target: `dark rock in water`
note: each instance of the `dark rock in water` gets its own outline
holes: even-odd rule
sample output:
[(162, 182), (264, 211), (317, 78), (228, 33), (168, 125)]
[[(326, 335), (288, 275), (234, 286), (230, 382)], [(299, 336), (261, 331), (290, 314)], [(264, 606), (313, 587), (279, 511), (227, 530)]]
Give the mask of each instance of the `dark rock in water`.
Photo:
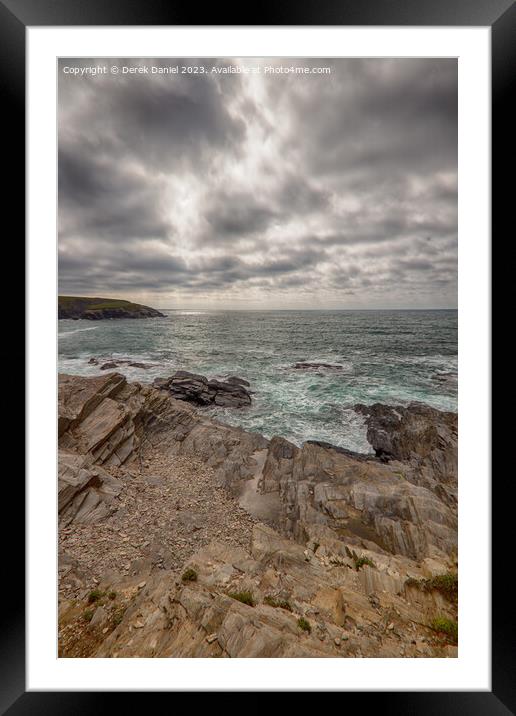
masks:
[[(142, 369), (148, 369), (155, 366), (157, 364), (144, 363), (138, 362), (134, 362), (130, 360), (124, 359), (119, 359), (115, 361), (111, 360), (107, 362), (100, 366), (100, 370), (112, 370), (124, 365), (131, 367)], [(99, 365), (99, 360), (95, 358), (91, 358), (88, 360), (88, 364), (95, 365)]]
[(245, 407), (251, 405), (251, 397), (249, 391), (239, 382), (230, 381), (210, 380), (204, 376), (184, 371), (178, 371), (168, 379), (155, 379), (154, 386), (167, 391), (175, 398), (203, 406), (216, 405), (223, 407)]
[(117, 368), (118, 367), (118, 363), (112, 361), (108, 362), (107, 362), (101, 366), (100, 365), (100, 370), (112, 370)]
[(337, 364), (332, 364), (317, 362), (299, 362), (294, 365), (294, 369), (305, 370), (315, 370), (323, 368), (325, 369), (342, 370), (344, 366)]
[(237, 376), (231, 376), (226, 379), (226, 382), (244, 386), (246, 387), (250, 387), (250, 383), (246, 380)]
[(457, 374), (450, 372), (439, 372), (431, 376), (431, 379), (437, 382), (447, 385), (456, 385), (457, 381)]

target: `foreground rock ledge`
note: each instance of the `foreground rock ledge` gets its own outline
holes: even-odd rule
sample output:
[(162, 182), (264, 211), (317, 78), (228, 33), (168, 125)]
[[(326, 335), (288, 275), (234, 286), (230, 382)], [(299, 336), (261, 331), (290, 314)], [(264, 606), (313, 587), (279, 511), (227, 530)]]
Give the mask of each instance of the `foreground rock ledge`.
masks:
[[(427, 627), (436, 615), (456, 619), (456, 606), (437, 592), (416, 587), (423, 579), (455, 570), (457, 541), (456, 487), (456, 416), (409, 406), (401, 420), (383, 421), (382, 426), (398, 449), (376, 457), (359, 456), (311, 442), (300, 448), (279, 437), (271, 439), (209, 419), (192, 406), (150, 386), (127, 382), (121, 374), (112, 373), (92, 378), (59, 376), (59, 508), (60, 528), (103, 523), (117, 513), (124, 490), (124, 471), (137, 470), (143, 446), (173, 460), (174, 456), (199, 460), (213, 470), (213, 479), (234, 495), (254, 493), (247, 503), (251, 512), (264, 499), (278, 503), (275, 519), (254, 527), (249, 551), (214, 541), (193, 556), (180, 572), (159, 569), (143, 560), (131, 575), (112, 574), (100, 580), (99, 592), (116, 594), (114, 601), (88, 604), (88, 592), (97, 585), (63, 554), (59, 563), (63, 574), (74, 575), (78, 585), (77, 598), (60, 602), (61, 637), (72, 631), (82, 650), (62, 646), (65, 655), (120, 656), (450, 656), (456, 653), (448, 641)], [(406, 456), (400, 446), (408, 441), (394, 436), (401, 429), (425, 438), (419, 449), (414, 441)], [(189, 567), (196, 579), (181, 581), (181, 575)], [(425, 442), (435, 428), (438, 438)]]

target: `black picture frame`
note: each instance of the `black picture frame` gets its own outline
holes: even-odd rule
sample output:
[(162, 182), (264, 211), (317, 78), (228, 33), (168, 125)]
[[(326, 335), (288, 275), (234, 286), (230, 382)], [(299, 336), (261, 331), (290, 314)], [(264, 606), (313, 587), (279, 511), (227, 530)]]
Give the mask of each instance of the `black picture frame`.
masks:
[[(511, 226), (508, 215), (513, 203), (514, 182), (509, 180), (514, 159), (516, 117), (510, 103), (516, 72), (516, 5), (514, 0), (308, 0), (233, 6), (230, 2), (200, 6), (155, 0), (0, 0), (0, 81), (5, 137), (16, 150), (15, 159), (9, 166), (9, 182), (5, 214), (15, 212), (17, 258), (24, 263), (24, 241), (21, 237), (25, 203), (25, 48), (26, 28), (35, 26), (154, 25), (280, 25), (491, 26), (492, 44), (492, 235), (502, 241), (502, 230)], [(362, 710), (366, 706), (398, 714), (516, 714), (515, 611), (513, 592), (508, 586), (510, 571), (504, 557), (509, 531), (514, 480), (507, 474), (507, 480), (502, 473), (500, 485), (493, 479), (492, 555), (492, 692), (446, 692), (346, 693), (344, 706), (347, 710), (358, 697)], [(25, 692), (25, 610), (22, 598), (24, 579), (24, 536), (20, 527), (16, 538), (9, 526), (4, 539), (4, 579), (17, 587), (15, 593), (9, 592), (8, 607), (0, 611), (0, 712), (15, 716), (31, 713), (78, 714), (102, 711), (106, 701), (112, 712), (115, 694), (64, 692)], [(18, 525), (23, 524), (24, 486), (19, 475), (17, 480), (10, 480), (9, 503), (19, 512)], [(16, 363), (21, 365), (23, 337), (14, 356)], [(140, 695), (132, 693), (133, 707)], [(24, 405), (17, 393), (17, 405)]]

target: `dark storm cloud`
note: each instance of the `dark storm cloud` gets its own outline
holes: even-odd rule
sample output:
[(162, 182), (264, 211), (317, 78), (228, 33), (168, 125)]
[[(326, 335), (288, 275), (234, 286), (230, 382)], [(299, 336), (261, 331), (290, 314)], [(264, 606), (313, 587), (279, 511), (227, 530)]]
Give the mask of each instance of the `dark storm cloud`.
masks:
[[(162, 306), (225, 301), (228, 308), (251, 303), (257, 307), (313, 306), (313, 300), (327, 306), (455, 305), (457, 269), (457, 64), (455, 60), (289, 60), (288, 64), (331, 65), (332, 75), (275, 76), (228, 74), (180, 75), (150, 74), (150, 68), (184, 64), (212, 66), (261, 64), (252, 60), (110, 60), (105, 63), (148, 68), (149, 74), (87, 77), (59, 74), (59, 289), (65, 293), (116, 294), (137, 298), (144, 296)], [(62, 60), (60, 66), (87, 67), (91, 61)]]
[(59, 204), (62, 235), (78, 233), (84, 237), (88, 236), (110, 240), (152, 237), (165, 237), (172, 227), (163, 218), (160, 211), (158, 195), (153, 181), (143, 176), (135, 174), (117, 164), (96, 155), (95, 148), (86, 143), (79, 145), (69, 145), (63, 142), (59, 149), (58, 162)]
[(370, 190), (371, 180), (395, 179), (406, 176), (407, 171), (423, 174), (429, 171), (442, 171), (444, 167), (455, 168), (457, 147), (457, 66), (455, 61), (437, 60), (358, 60), (349, 60), (345, 73), (336, 71), (332, 76), (335, 82), (326, 84), (322, 89), (315, 121), (313, 100), (309, 93), (301, 93), (296, 99), (298, 106), (298, 130), (301, 137), (313, 136), (316, 141), (303, 144), (311, 165), (316, 171), (342, 174), (348, 173), (350, 180)]
[(240, 192), (232, 194), (222, 193), (217, 196), (213, 207), (206, 210), (205, 217), (210, 226), (209, 234), (204, 238), (208, 241), (245, 236), (267, 228), (277, 215), (274, 210), (265, 204), (260, 203), (252, 196)]

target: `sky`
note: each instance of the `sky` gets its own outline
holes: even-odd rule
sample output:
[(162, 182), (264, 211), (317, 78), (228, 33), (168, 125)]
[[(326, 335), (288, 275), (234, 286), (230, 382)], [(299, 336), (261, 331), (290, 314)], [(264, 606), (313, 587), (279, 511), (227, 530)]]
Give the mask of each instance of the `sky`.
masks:
[[(287, 309), (454, 308), (457, 304), (457, 62), (453, 59), (257, 59), (59, 60), (58, 127), (59, 293), (124, 298), (160, 308)], [(170, 67), (180, 69), (179, 74), (151, 71)], [(180, 74), (183, 66), (202, 70)]]

